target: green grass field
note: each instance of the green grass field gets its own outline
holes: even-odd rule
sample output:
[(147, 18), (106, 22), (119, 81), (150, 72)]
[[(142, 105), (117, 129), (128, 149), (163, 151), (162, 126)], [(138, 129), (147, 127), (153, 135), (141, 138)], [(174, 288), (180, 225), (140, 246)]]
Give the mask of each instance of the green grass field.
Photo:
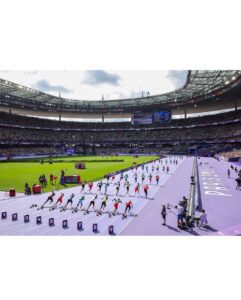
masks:
[[(44, 173), (48, 181), (48, 185), (45, 189), (45, 191), (49, 191), (53, 189), (53, 187), (49, 182), (49, 175), (51, 174), (58, 176), (57, 185), (58, 190), (64, 187), (58, 183), (59, 181), (61, 170), (65, 170), (65, 175), (80, 175), (82, 179), (89, 181), (92, 180), (94, 181), (102, 178), (108, 173), (132, 166), (133, 162), (136, 162), (137, 164), (147, 162), (157, 158), (156, 156), (143, 156), (136, 158), (132, 156), (120, 156), (116, 157), (106, 156), (92, 156), (86, 157), (68, 157), (54, 158), (52, 165), (46, 162), (42, 165), (40, 164), (39, 159), (27, 159), (23, 161), (5, 162), (0, 163), (0, 190), (9, 190), (10, 188), (14, 188), (19, 192), (24, 192), (24, 185), (27, 181), (31, 187), (34, 183), (38, 184), (38, 177)], [(86, 164), (86, 170), (81, 170), (75, 169), (75, 162), (79, 162), (83, 160)], [(124, 160), (121, 162), (117, 162), (113, 160)], [(68, 186), (74, 186), (74, 184), (68, 184)], [(97, 162), (91, 162), (91, 160), (95, 160)]]

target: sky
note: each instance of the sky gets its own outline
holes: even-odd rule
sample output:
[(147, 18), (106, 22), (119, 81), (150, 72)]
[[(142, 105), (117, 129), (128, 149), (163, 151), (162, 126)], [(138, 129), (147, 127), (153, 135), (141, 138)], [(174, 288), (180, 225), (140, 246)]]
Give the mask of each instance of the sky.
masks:
[(107, 70), (63, 71), (38, 71), (34, 70), (28, 71), (0, 71), (0, 78), (4, 79), (32, 88), (57, 96), (61, 93), (61, 97), (72, 99), (87, 100), (102, 100), (102, 95), (105, 100), (129, 98), (145, 96), (149, 91), (150, 95), (160, 94), (172, 91), (183, 86), (186, 81), (187, 71), (178, 70), (164, 71), (138, 71), (119, 71)]

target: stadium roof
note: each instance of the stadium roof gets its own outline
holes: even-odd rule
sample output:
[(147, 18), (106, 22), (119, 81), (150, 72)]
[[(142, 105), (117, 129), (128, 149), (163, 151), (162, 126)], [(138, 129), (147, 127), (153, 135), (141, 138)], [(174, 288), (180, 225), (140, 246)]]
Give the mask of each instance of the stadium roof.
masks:
[(25, 109), (52, 111), (56, 111), (91, 112), (119, 112), (136, 110), (148, 106), (167, 105), (171, 103), (177, 105), (182, 102), (194, 99), (200, 97), (208, 98), (217, 91), (221, 91), (234, 86), (237, 81), (241, 78), (241, 71), (233, 70), (223, 71), (225, 70), (194, 70), (188, 72), (186, 83), (182, 88), (164, 94), (135, 98), (115, 100), (96, 100), (92, 101), (84, 100), (76, 100), (58, 97), (23, 86), (0, 78), (0, 105), (11, 107), (19, 107)]

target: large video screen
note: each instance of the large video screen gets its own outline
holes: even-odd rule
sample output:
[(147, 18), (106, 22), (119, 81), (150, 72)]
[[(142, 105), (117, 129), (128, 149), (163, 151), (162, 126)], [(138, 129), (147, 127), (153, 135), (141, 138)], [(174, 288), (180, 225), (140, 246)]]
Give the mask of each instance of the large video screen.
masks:
[(169, 111), (158, 111), (160, 112), (155, 112), (153, 115), (153, 122), (156, 123), (166, 123), (171, 121), (171, 112)]
[(132, 116), (131, 123), (134, 125), (147, 125), (155, 123), (159, 123), (162, 124), (167, 123), (171, 121), (171, 112), (169, 111), (160, 111), (158, 112), (151, 113), (137, 112), (133, 113)]
[(136, 112), (132, 114), (132, 118), (131, 123), (134, 125), (146, 125), (153, 124), (153, 114), (151, 113)]

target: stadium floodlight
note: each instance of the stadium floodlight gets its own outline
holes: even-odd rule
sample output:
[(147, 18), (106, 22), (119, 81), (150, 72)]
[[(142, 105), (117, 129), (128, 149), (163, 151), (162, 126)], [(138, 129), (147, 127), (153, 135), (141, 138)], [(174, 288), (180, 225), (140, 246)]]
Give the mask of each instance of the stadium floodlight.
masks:
[(235, 80), (237, 78), (234, 76), (233, 75), (232, 80)]
[(229, 81), (226, 81), (225, 84), (228, 85), (229, 83)]

